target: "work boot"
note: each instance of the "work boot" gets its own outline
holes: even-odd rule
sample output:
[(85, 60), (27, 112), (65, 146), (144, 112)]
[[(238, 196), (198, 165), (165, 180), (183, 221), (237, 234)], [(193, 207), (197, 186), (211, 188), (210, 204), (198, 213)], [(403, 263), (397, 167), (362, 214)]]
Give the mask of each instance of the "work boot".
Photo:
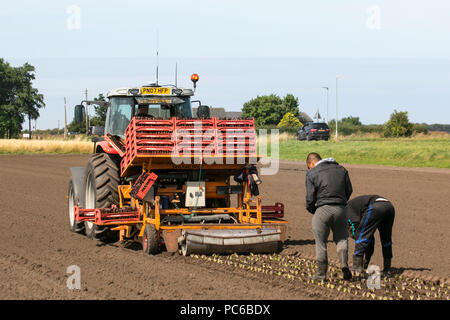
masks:
[(363, 256), (359, 256), (355, 255), (353, 257), (353, 265), (351, 269), (354, 272), (362, 273), (364, 269), (363, 268)]
[(391, 270), (391, 258), (387, 259), (384, 259), (384, 263), (383, 272), (384, 275), (388, 274)]
[(316, 274), (312, 276), (311, 280), (321, 281), (325, 281), (327, 272), (328, 264), (327, 262), (321, 262), (319, 261), (317, 262), (318, 266), (318, 270)]
[(343, 279), (346, 280), (350, 280), (352, 277), (352, 275), (348, 267), (348, 255), (347, 250), (342, 250), (338, 252), (338, 254), (340, 261), (341, 266), (341, 270), (343, 273)]
[(345, 267), (341, 268), (341, 269), (343, 273), (343, 279), (346, 280), (351, 280), (352, 278), (352, 274), (348, 267)]
[(371, 259), (371, 257), (369, 257), (365, 255), (364, 254), (363, 267), (365, 271), (368, 267)]

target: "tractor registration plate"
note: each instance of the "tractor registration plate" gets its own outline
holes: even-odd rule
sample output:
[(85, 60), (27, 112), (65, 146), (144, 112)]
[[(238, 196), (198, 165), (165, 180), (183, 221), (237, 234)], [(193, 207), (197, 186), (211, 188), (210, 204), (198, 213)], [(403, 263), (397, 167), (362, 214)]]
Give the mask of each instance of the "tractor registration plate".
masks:
[(142, 87), (141, 90), (141, 94), (144, 95), (171, 95), (171, 88), (169, 87)]

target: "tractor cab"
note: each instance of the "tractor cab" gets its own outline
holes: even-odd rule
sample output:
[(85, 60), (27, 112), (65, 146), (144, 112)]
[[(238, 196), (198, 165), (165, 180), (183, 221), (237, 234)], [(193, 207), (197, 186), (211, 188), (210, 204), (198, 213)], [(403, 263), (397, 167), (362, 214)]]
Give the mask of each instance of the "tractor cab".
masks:
[(138, 88), (120, 88), (108, 92), (109, 104), (105, 124), (105, 133), (124, 138), (126, 129), (133, 116), (139, 116), (156, 119), (170, 119), (173, 117), (181, 119), (188, 119), (192, 118), (191, 98), (194, 92), (190, 89), (184, 89), (173, 86), (164, 86), (151, 85)]

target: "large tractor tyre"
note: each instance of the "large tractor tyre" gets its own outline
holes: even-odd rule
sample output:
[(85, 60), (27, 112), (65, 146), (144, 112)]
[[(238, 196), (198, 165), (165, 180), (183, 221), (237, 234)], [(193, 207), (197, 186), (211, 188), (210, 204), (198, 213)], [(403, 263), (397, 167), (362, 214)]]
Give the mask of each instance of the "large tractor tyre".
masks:
[(158, 233), (154, 225), (152, 224), (146, 224), (143, 235), (142, 240), (142, 246), (144, 254), (154, 254), (158, 253), (159, 249), (158, 238)]
[[(88, 161), (86, 169), (85, 200), (85, 207), (89, 209), (94, 208), (108, 208), (112, 205), (119, 205), (118, 185), (120, 180), (119, 169), (116, 163), (105, 153), (99, 153), (91, 156)], [(96, 225), (92, 222), (85, 222), (85, 230), (86, 234), (89, 238), (104, 241), (115, 241), (118, 237), (118, 233), (110, 230), (108, 227)]]
[(77, 203), (78, 205), (78, 199), (76, 199), (72, 180), (71, 179), (69, 183), (68, 194), (68, 199), (69, 221), (69, 226), (71, 231), (73, 232), (80, 233), (84, 233), (85, 229), (85, 226), (84, 222), (80, 222), (75, 220), (75, 210), (74, 208)]

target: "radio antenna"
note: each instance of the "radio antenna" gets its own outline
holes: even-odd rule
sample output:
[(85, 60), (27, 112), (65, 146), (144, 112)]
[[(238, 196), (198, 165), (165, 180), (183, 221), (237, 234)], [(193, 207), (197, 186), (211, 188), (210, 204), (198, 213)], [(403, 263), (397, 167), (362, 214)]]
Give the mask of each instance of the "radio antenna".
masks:
[(159, 58), (159, 32), (157, 28), (156, 41), (156, 85), (158, 85), (159, 75), (158, 76)]
[(175, 70), (175, 87), (177, 87), (177, 63), (176, 61)]

